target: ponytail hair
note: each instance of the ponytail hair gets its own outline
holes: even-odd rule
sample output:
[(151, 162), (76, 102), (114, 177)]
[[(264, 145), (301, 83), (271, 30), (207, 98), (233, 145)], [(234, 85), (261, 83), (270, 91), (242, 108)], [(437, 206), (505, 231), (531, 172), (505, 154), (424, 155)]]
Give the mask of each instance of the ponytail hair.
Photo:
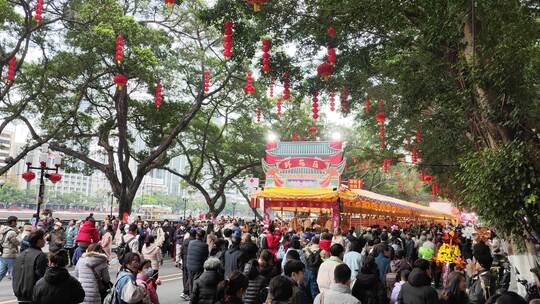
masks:
[(248, 278), (245, 275), (238, 271), (235, 271), (230, 273), (226, 279), (219, 283), (218, 288), (218, 297), (224, 299), (224, 303), (231, 303), (236, 296), (237, 291), (241, 289), (247, 289), (249, 282)]

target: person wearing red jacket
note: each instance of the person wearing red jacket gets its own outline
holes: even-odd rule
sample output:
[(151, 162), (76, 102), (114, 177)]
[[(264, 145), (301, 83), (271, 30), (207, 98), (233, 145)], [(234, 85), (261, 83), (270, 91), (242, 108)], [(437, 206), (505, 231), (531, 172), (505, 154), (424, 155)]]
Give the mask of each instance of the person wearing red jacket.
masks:
[(79, 231), (76, 240), (78, 242), (82, 242), (91, 244), (96, 243), (100, 241), (100, 237), (99, 232), (96, 228), (95, 226), (95, 222), (91, 219), (84, 222)]
[(267, 249), (271, 251), (274, 256), (275, 256), (279, 248), (279, 244), (281, 237), (281, 232), (278, 228), (277, 231), (271, 223), (265, 233), (265, 237), (267, 244)]

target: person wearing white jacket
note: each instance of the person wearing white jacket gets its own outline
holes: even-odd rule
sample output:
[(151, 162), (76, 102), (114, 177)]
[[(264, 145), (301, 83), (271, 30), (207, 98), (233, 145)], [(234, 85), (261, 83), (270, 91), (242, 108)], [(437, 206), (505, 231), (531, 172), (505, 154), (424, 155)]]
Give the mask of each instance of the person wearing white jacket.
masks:
[(351, 271), (349, 267), (345, 264), (341, 264), (336, 266), (334, 272), (334, 283), (331, 284), (329, 289), (323, 291), (315, 297), (313, 304), (328, 304), (332, 303), (347, 304), (361, 304), (361, 302), (351, 294), (350, 284), (351, 280)]

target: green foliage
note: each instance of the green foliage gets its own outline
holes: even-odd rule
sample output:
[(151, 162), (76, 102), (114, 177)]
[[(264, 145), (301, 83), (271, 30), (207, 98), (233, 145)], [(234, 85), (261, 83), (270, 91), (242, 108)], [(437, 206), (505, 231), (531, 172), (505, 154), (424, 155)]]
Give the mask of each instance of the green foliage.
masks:
[(508, 235), (512, 234), (518, 236), (523, 235), (524, 231), (531, 234), (540, 228), (540, 202), (538, 198), (540, 191), (540, 181), (538, 171), (529, 158), (530, 152), (528, 147), (521, 143), (510, 143), (495, 149), (485, 149), (481, 151), (472, 153), (462, 160), (457, 176), (457, 183), (461, 190), (461, 197), (460, 202), (461, 206), (471, 209), (479, 213), (485, 222), (496, 227), (498, 231)]

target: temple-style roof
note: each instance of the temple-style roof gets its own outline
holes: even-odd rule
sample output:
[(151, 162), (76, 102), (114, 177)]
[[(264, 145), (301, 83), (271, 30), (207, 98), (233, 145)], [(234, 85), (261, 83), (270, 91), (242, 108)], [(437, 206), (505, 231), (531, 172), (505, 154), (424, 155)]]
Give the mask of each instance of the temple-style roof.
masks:
[(337, 149), (330, 147), (330, 142), (278, 142), (276, 148), (265, 151), (270, 155), (274, 156), (301, 157), (317, 157), (317, 156), (321, 157), (330, 156), (342, 153), (341, 149)]

